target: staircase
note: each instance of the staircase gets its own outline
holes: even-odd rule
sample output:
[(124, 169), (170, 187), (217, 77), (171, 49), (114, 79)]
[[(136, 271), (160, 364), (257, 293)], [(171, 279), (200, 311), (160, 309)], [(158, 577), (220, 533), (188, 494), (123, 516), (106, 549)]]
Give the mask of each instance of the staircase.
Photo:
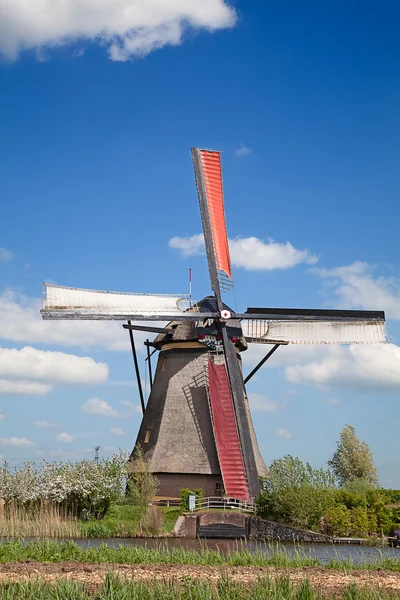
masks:
[(243, 459), (231, 392), (225, 363), (217, 364), (209, 357), (208, 362), (208, 375), (209, 397), (216, 447), (226, 494), (231, 497), (250, 501), (250, 497)]

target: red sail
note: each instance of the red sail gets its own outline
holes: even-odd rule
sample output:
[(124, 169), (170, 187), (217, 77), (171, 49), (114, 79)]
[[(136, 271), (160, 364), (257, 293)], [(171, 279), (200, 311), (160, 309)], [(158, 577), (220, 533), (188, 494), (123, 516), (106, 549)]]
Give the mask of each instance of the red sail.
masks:
[(209, 389), (210, 401), (217, 451), (226, 494), (231, 497), (246, 500), (250, 499), (249, 491), (235, 416), (232, 397), (225, 364), (217, 365), (209, 358), (208, 363)]
[(230, 257), (225, 218), (224, 207), (222, 178), (221, 157), (221, 153), (217, 151), (200, 150), (201, 163), (209, 213), (213, 240), (218, 270), (225, 272), (228, 277), (232, 278)]

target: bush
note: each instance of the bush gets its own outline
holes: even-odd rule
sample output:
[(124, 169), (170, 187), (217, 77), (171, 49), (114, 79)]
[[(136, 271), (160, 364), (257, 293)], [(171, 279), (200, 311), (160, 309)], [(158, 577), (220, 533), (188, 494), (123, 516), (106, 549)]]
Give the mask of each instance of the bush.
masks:
[(328, 535), (335, 536), (342, 536), (344, 537), (348, 535), (351, 527), (350, 512), (345, 505), (338, 505), (329, 509), (325, 515), (324, 519), (326, 524), (326, 531)]
[(203, 492), (201, 488), (196, 488), (192, 489), (186, 488), (182, 488), (179, 490), (179, 494), (181, 498), (181, 503), (180, 505), (182, 510), (187, 511), (189, 508), (189, 496), (194, 494), (196, 497), (196, 502), (202, 499), (203, 497)]
[(104, 524), (97, 521), (89, 521), (85, 526), (84, 531), (85, 535), (89, 538), (104, 538), (111, 537), (111, 533), (108, 527)]
[(305, 464), (298, 458), (288, 455), (281, 459), (274, 460), (269, 467), (269, 477), (263, 481), (264, 490), (257, 500), (258, 514), (265, 518), (271, 518), (297, 527), (310, 528), (319, 528), (321, 518), (334, 503), (334, 478), (328, 470), (315, 470), (309, 464)]
[(104, 515), (111, 501), (120, 498), (123, 490), (126, 478), (126, 455), (121, 453), (109, 459), (103, 459), (99, 461), (85, 460), (75, 463), (45, 463), (39, 467), (33, 462), (25, 462), (23, 469), (11, 471), (7, 463), (0, 470), (0, 496), (7, 503), (16, 502), (27, 507), (42, 501), (51, 501), (64, 506), (78, 515), (83, 511), (87, 511), (99, 518)]
[(366, 508), (360, 507), (350, 509), (350, 520), (351, 524), (350, 533), (356, 536), (364, 536), (368, 534), (369, 528), (369, 521), (368, 514)]

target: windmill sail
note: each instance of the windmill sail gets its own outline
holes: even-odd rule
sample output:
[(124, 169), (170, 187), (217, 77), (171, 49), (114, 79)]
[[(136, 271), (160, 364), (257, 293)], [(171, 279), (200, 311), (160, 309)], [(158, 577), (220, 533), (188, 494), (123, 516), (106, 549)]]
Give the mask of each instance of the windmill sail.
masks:
[(266, 343), (285, 342), (291, 344), (367, 344), (388, 343), (384, 312), (380, 311), (305, 309), (274, 309), (250, 308), (244, 316), (242, 324), (247, 341), (258, 343)]
[(41, 312), (44, 319), (115, 319), (123, 320), (130, 319), (142, 319), (165, 320), (179, 316), (189, 309), (193, 312), (189, 295), (182, 294), (178, 295), (166, 295), (127, 293), (110, 292), (67, 287), (43, 283), (43, 307)]
[(212, 288), (214, 292), (218, 293), (217, 288), (221, 287), (224, 289), (233, 285), (229, 247), (226, 226), (222, 178), (221, 152), (193, 148), (192, 153), (202, 221)]

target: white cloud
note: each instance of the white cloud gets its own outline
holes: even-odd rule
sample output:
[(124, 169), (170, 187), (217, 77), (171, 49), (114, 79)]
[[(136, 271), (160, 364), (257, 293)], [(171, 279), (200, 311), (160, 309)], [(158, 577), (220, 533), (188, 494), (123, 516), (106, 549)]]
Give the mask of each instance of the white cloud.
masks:
[(73, 436), (65, 432), (63, 432), (58, 434), (53, 438), (57, 441), (61, 443), (72, 443), (73, 439), (74, 440)]
[(127, 407), (128, 408), (134, 413), (136, 413), (142, 415), (142, 409), (140, 405), (138, 404), (134, 404), (131, 402), (127, 400), (122, 400), (121, 403), (122, 405)]
[(176, 236), (170, 239), (168, 245), (172, 248), (180, 250), (184, 257), (192, 256), (195, 255), (204, 254), (204, 234), (196, 234), (189, 237), (180, 237)]
[(48, 394), (52, 390), (52, 386), (50, 384), (38, 383), (40, 382), (5, 380), (0, 380), (0, 394), (7, 395), (25, 395), (40, 396)]
[(318, 261), (317, 257), (311, 254), (309, 250), (298, 250), (292, 246), (291, 242), (283, 243), (278, 243), (272, 240), (265, 242), (255, 237), (237, 238), (234, 240), (230, 240), (230, 248), (232, 264), (237, 267), (241, 267), (247, 270), (263, 270), (284, 269), (293, 267), (301, 263), (314, 264)]
[(11, 437), (9, 438), (0, 438), (0, 446), (25, 447), (31, 447), (36, 445), (31, 441), (26, 438)]
[(49, 429), (57, 427), (59, 425), (55, 422), (51, 422), (44, 420), (40, 421), (36, 421), (32, 424), (36, 427), (44, 429)]
[(332, 298), (333, 303), (340, 307), (382, 310), (386, 311), (388, 317), (400, 319), (400, 280), (393, 277), (373, 276), (373, 267), (367, 263), (355, 262), (349, 265), (331, 269), (319, 268), (313, 268), (312, 272), (324, 279), (327, 284), (327, 292)]
[(249, 393), (248, 396), (250, 404), (251, 410), (261, 412), (267, 413), (276, 411), (282, 409), (284, 406), (284, 404), (274, 401), (267, 397), (267, 396), (255, 393)]
[(278, 428), (275, 433), (276, 436), (288, 439), (292, 438), (292, 433), (288, 430), (284, 428)]
[(81, 357), (60, 352), (43, 351), (30, 347), (26, 347), (20, 350), (0, 347), (0, 377), (19, 378), (47, 380), (53, 382), (69, 383), (74, 384), (101, 383), (107, 380), (109, 369), (106, 363), (96, 363), (91, 357)]
[(0, 421), (3, 420), (4, 420), (5, 416), (4, 412), (2, 412), (4, 411), (0, 409)]
[(393, 344), (378, 344), (369, 346), (363, 345), (356, 345), (345, 347), (332, 347), (321, 349), (322, 358), (306, 364), (287, 366), (285, 371), (287, 379), (296, 383), (302, 383), (314, 385), (322, 389), (337, 388), (351, 388), (362, 391), (377, 390), (381, 393), (386, 392), (398, 392), (400, 388), (400, 347)]
[(119, 413), (107, 402), (96, 397), (87, 400), (81, 407), (82, 412), (86, 414), (93, 415), (97, 415), (107, 417), (119, 417)]
[[(272, 240), (266, 242), (255, 237), (243, 238), (239, 237), (229, 241), (231, 260), (234, 266), (243, 268), (247, 270), (265, 270), (284, 269), (293, 267), (301, 263), (314, 264), (318, 261), (316, 256), (311, 254), (309, 250), (297, 250), (290, 242), (282, 243), (278, 243)], [(185, 257), (204, 253), (204, 238), (203, 234), (197, 234), (190, 237), (181, 237), (175, 236), (169, 240), (169, 246), (176, 249), (180, 250)]]
[(124, 430), (123, 429), (119, 427), (114, 427), (116, 428), (110, 428), (108, 432), (114, 435), (120, 436), (124, 436), (125, 434)]
[(326, 398), (324, 401), (325, 404), (328, 405), (337, 405), (341, 403), (341, 400), (337, 398)]
[(243, 156), (252, 154), (252, 149), (246, 146), (242, 143), (241, 143), (239, 147), (235, 149), (235, 152), (236, 156), (241, 157)]
[[(13, 252), (4, 248), (0, 248), (0, 263), (5, 263), (11, 261), (14, 256)], [(1, 8), (1, 3), (0, 6)]]
[(236, 13), (222, 0), (66, 0), (60, 2), (52, 0), (0, 0), (0, 52), (10, 59), (17, 59), (20, 50), (64, 45), (77, 40), (89, 40), (107, 48), (110, 59), (118, 61), (125, 61), (134, 57), (142, 57), (155, 50), (167, 45), (180, 45), (187, 29), (214, 31), (235, 25)]

